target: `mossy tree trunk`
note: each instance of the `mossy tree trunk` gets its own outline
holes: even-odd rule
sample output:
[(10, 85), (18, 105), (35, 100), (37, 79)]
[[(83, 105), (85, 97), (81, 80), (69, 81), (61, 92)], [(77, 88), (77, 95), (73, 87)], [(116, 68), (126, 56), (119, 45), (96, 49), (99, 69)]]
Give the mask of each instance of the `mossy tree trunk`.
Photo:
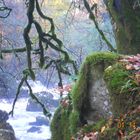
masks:
[(140, 4), (140, 0), (104, 0), (104, 1), (106, 4), (111, 17), (114, 29), (118, 51), (119, 53), (126, 54), (136, 54), (140, 52)]

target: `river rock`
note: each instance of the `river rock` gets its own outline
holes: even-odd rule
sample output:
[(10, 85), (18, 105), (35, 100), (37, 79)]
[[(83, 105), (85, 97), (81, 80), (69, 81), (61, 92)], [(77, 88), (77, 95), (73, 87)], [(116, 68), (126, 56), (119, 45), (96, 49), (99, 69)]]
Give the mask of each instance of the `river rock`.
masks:
[(37, 124), (40, 125), (49, 125), (49, 120), (44, 116), (37, 116), (36, 119)]
[(118, 55), (109, 53), (94, 53), (86, 58), (85, 62), (82, 67), (79, 77), (79, 78), (75, 86), (73, 91), (73, 95), (74, 99), (73, 98), (73, 103), (76, 109), (78, 110), (80, 118), (80, 122), (82, 125), (87, 123), (90, 124), (94, 124), (102, 119), (108, 119), (112, 114), (112, 106), (111, 102), (110, 95), (108, 88), (104, 79), (104, 73), (105, 69), (115, 63), (118, 58)]
[[(51, 93), (45, 92), (41, 92), (39, 93), (35, 93), (35, 95), (39, 100), (40, 101), (44, 104), (46, 108), (50, 109), (54, 107), (57, 107), (59, 105), (59, 101), (54, 99), (53, 100), (53, 95)], [(26, 111), (32, 111), (37, 112), (38, 111), (42, 111), (42, 108), (34, 99), (30, 98), (28, 100), (27, 108), (26, 106)]]
[(14, 131), (12, 127), (9, 123), (5, 122), (7, 121), (9, 117), (8, 118), (8, 113), (4, 111), (0, 110), (0, 140), (16, 140)]
[(9, 118), (8, 113), (5, 111), (0, 110), (0, 123), (6, 123), (6, 122)]
[(35, 122), (31, 122), (28, 124), (36, 126), (49, 125), (49, 120), (44, 116), (38, 116), (37, 115), (36, 120)]
[(27, 130), (27, 133), (34, 133), (35, 132), (40, 133), (41, 132), (40, 127), (37, 127), (33, 126)]

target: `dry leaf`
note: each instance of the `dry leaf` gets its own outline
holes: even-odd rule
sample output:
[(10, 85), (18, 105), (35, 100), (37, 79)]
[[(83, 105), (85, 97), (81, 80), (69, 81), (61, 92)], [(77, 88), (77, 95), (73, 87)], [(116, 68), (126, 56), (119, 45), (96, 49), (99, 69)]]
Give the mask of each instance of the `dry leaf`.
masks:
[(98, 132), (91, 132), (87, 134), (86, 134), (83, 139), (84, 140), (97, 140), (98, 134)]
[(131, 64), (127, 64), (126, 67), (127, 70), (131, 70), (135, 69), (133, 65)]
[(106, 127), (107, 126), (103, 126), (101, 129), (101, 133), (103, 133), (105, 131)]

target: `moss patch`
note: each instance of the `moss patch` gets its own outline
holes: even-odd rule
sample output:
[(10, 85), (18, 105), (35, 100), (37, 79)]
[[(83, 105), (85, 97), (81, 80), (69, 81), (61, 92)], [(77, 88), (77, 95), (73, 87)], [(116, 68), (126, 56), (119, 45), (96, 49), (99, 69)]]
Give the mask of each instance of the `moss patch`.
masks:
[(83, 132), (86, 133), (94, 131), (94, 132), (99, 131), (100, 131), (101, 127), (105, 125), (106, 121), (105, 119), (100, 119), (96, 124), (90, 125), (85, 125), (83, 128)]
[(71, 136), (70, 135), (69, 125), (70, 127), (69, 119), (69, 115), (71, 115), (67, 112), (60, 106), (56, 111), (54, 115), (53, 119), (51, 123), (51, 128), (52, 136), (51, 140), (69, 140)]
[(110, 128), (106, 130), (105, 133), (99, 135), (99, 140), (117, 140), (118, 139), (117, 132), (116, 134), (117, 129), (115, 128)]
[(77, 132), (79, 127), (80, 127), (79, 124), (79, 119), (80, 121), (79, 117), (79, 113), (78, 112), (73, 110), (71, 114), (69, 119), (70, 125), (70, 130), (72, 135), (75, 135), (75, 132)]
[(139, 105), (140, 101), (139, 99), (139, 95), (135, 90), (131, 90), (134, 89), (136, 85), (132, 80), (130, 77), (131, 75), (131, 71), (126, 70), (123, 64), (119, 62), (106, 69), (104, 74), (104, 78), (107, 84), (107, 86), (109, 90), (111, 100), (112, 104), (112, 113), (113, 111), (114, 115), (118, 115), (123, 114), (130, 110), (131, 110)]
[(129, 78), (129, 71), (126, 70), (122, 64), (118, 63), (114, 64), (116, 65), (111, 66), (106, 69), (104, 74), (104, 78), (106, 81), (109, 87), (109, 90), (110, 88), (112, 94), (119, 94), (122, 86), (126, 85), (124, 84), (129, 80), (128, 76)]

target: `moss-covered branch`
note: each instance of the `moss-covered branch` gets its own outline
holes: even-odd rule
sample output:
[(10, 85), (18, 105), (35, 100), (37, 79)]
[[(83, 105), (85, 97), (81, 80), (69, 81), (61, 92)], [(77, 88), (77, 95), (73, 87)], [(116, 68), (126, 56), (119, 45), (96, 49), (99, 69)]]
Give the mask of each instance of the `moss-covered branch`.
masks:
[(0, 15), (0, 18), (7, 18), (10, 14), (12, 10), (11, 8), (7, 7), (4, 1), (5, 0), (1, 0), (1, 2), (0, 3), (1, 3), (0, 7), (0, 11), (3, 12), (7, 11), (5, 15)]
[(39, 15), (44, 19), (48, 20), (50, 23), (51, 24), (51, 28), (49, 32), (51, 32), (54, 37), (55, 34), (55, 28), (54, 23), (52, 18), (48, 17), (42, 13), (42, 12), (39, 5), (38, 0), (36, 0), (36, 8)]
[(25, 82), (28, 88), (29, 88), (29, 92), (32, 99), (34, 100), (42, 107), (44, 115), (45, 115), (50, 118), (51, 116), (50, 112), (46, 109), (45, 105), (40, 101), (39, 100), (34, 94), (33, 95), (32, 89), (30, 85), (27, 80), (26, 78), (25, 81)]
[(92, 11), (92, 9), (90, 7), (89, 2), (88, 4), (87, 0), (84, 0), (84, 5), (89, 14), (89, 18), (94, 22), (95, 26), (102, 38), (106, 43), (110, 51), (115, 52), (116, 52), (116, 51), (106, 37), (103, 32), (99, 27), (98, 22), (97, 23), (96, 18)]
[(17, 53), (22, 53), (26, 51), (26, 47), (24, 47), (22, 48), (9, 49), (1, 49), (0, 52), (3, 53), (14, 53), (12, 52)]
[[(32, 51), (34, 55), (39, 55), (40, 59), (39, 60), (39, 64), (40, 68), (44, 68), (47, 69), (53, 65), (56, 69), (58, 73), (59, 81), (59, 86), (63, 87), (61, 73), (70, 75), (69, 69), (67, 69), (66, 65), (69, 64), (71, 64), (74, 69), (76, 75), (78, 73), (77, 66), (76, 68), (76, 63), (72, 60), (70, 58), (68, 53), (62, 48), (63, 44), (61, 40), (58, 39), (55, 33), (55, 28), (54, 23), (52, 19), (44, 15), (41, 10), (39, 5), (38, 0), (30, 0), (28, 3), (27, 7), (28, 9), (27, 14), (28, 22), (26, 28), (25, 26), (24, 32), (23, 34), (26, 47), (22, 48), (17, 48), (13, 50), (2, 50), (1, 53), (23, 52), (26, 51), (27, 55), (27, 70), (26, 68), (23, 72), (23, 77), (18, 87), (17, 93), (13, 104), (12, 111), (9, 113), (13, 114), (14, 107), (20, 92), (20, 90), (24, 82), (25, 82), (30, 92), (30, 96), (34, 99), (36, 100), (36, 102), (40, 104), (43, 109), (44, 114), (48, 116), (50, 116), (50, 113), (46, 110), (45, 106), (41, 103), (33, 93), (31, 87), (28, 82), (27, 79), (29, 77), (33, 80), (35, 80), (35, 75), (34, 70), (32, 67)], [(44, 32), (39, 22), (37, 22), (34, 18), (34, 14), (35, 10), (36, 10), (40, 17), (49, 21), (50, 23), (51, 27), (48, 33)], [(35, 50), (31, 41), (30, 32), (32, 28), (32, 24), (33, 26), (34, 24), (37, 31), (38, 39), (38, 48), (36, 49)], [(45, 57), (45, 53), (49, 47), (54, 50), (61, 55), (59, 56), (61, 57), (54, 59), (50, 57), (46, 56)], [(45, 44), (46, 46), (43, 45)]]
[(34, 0), (30, 0), (29, 3), (28, 12), (27, 10), (28, 23), (24, 30), (24, 33), (23, 34), (26, 46), (27, 52), (27, 57), (28, 67), (30, 71), (32, 68), (31, 52), (31, 47), (32, 49), (31, 43), (32, 45), (29, 35), (33, 21), (33, 14), (35, 5), (35, 1)]
[(13, 116), (15, 105), (19, 96), (20, 92), (22, 86), (25, 81), (26, 79), (27, 81), (27, 75), (23, 76), (23, 77), (20, 82), (18, 86), (18, 87), (15, 99), (14, 100), (12, 107), (12, 110), (8, 113)]

